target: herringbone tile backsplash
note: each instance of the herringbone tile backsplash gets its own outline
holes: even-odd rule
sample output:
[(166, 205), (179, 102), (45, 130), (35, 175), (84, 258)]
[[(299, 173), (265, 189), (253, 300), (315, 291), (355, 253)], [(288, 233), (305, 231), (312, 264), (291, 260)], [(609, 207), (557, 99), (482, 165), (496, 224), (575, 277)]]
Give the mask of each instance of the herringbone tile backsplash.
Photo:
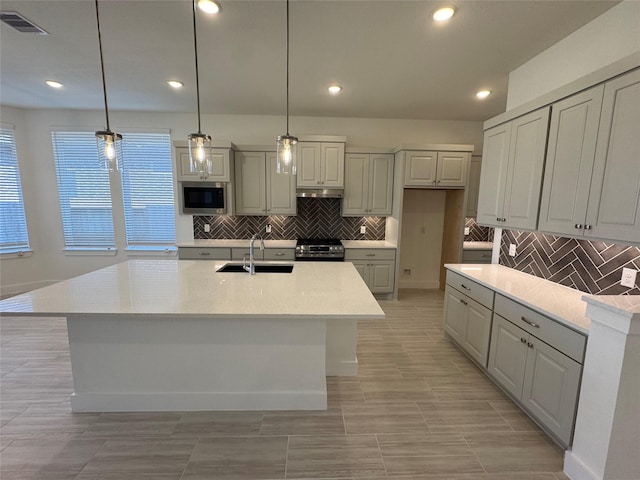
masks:
[[(297, 216), (193, 216), (194, 239), (249, 239), (254, 233), (259, 233), (266, 239), (328, 238), (336, 238), (346, 240), (385, 240), (386, 217), (340, 217), (341, 199), (328, 199), (298, 198), (297, 203)], [(265, 228), (269, 223), (273, 227), (270, 234), (265, 234)], [(204, 232), (204, 224), (210, 224), (210, 232)], [(362, 225), (366, 226), (366, 234), (359, 234)]]
[(469, 229), (469, 234), (464, 236), (464, 240), (467, 241), (492, 242), (494, 237), (494, 229), (491, 227), (487, 227), (481, 226), (476, 223), (476, 219), (472, 217), (465, 217), (465, 227)]
[[(500, 264), (580, 290), (587, 293), (598, 295), (640, 294), (640, 274), (637, 279), (633, 289), (619, 285), (623, 267), (640, 270), (640, 248), (618, 244), (574, 239), (524, 231), (504, 230), (502, 235), (499, 260)], [(508, 255), (509, 246), (512, 242), (516, 245), (517, 256), (513, 257)]]

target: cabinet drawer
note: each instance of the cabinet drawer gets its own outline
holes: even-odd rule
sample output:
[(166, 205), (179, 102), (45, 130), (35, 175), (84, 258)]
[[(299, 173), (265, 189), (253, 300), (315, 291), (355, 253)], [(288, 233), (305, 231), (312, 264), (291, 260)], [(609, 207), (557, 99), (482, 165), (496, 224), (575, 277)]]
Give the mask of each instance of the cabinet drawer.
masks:
[(490, 309), (493, 308), (494, 295), (493, 291), (485, 287), (454, 272), (447, 270), (446, 283), (481, 304)]
[(491, 263), (492, 250), (463, 250), (462, 259), (462, 263)]
[[(249, 258), (250, 249), (247, 247), (236, 247), (231, 249), (231, 260), (243, 260), (244, 257)], [(259, 248), (259, 241), (257, 241), (254, 250), (254, 258), (257, 260), (263, 260), (263, 252)]]
[(207, 247), (196, 248), (188, 247), (178, 247), (178, 255), (179, 259), (191, 259), (214, 260), (231, 260), (231, 249), (227, 248)]
[(494, 310), (495, 312), (513, 323), (581, 364), (583, 363), (587, 337), (535, 311), (501, 295), (496, 295)]
[(345, 249), (345, 260), (395, 260), (396, 253), (395, 249)]
[(268, 248), (264, 250), (264, 260), (294, 260), (295, 256), (295, 250), (292, 248)]

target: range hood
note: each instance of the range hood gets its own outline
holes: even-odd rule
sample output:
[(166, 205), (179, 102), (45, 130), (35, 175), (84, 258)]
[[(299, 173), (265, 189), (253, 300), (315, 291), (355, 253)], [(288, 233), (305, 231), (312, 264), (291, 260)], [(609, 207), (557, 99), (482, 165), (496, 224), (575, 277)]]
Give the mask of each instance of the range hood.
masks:
[(344, 190), (337, 188), (298, 188), (296, 195), (297, 197), (308, 198), (343, 198), (344, 194)]

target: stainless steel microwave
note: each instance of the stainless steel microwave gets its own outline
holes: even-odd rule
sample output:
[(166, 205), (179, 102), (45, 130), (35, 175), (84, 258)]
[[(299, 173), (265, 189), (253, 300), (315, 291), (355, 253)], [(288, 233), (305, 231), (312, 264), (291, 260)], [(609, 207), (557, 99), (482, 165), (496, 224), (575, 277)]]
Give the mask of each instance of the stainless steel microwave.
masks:
[(227, 214), (226, 183), (188, 182), (181, 182), (179, 186), (179, 193), (181, 205), (181, 212), (185, 214), (198, 215), (208, 215)]

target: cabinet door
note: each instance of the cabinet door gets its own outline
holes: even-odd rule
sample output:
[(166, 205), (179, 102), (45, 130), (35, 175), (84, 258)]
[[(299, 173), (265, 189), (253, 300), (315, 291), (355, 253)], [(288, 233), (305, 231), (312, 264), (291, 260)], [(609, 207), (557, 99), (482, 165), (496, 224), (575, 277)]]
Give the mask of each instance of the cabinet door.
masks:
[(369, 270), (368, 270), (366, 262), (351, 261), (356, 269), (360, 275), (367, 285), (368, 286), (370, 286), (369, 277)]
[(369, 276), (369, 286), (372, 293), (389, 293), (393, 291), (394, 286), (395, 266), (395, 262), (389, 261), (387, 262), (381, 262), (371, 263), (368, 267), (370, 271)]
[(436, 186), (442, 188), (464, 187), (467, 182), (468, 163), (469, 159), (469, 153), (451, 152), (438, 152)]
[(527, 349), (526, 344), (529, 334), (498, 315), (494, 314), (489, 354), (488, 371), (491, 376), (510, 393), (519, 400), (522, 394), (527, 356)]
[(503, 211), (503, 227), (534, 230), (537, 224), (546, 146), (548, 129), (550, 108), (546, 107), (523, 116), (512, 121), (512, 127), (509, 154), (509, 161)]
[(445, 330), (458, 344), (462, 343), (464, 335), (466, 313), (467, 307), (464, 302), (465, 296), (447, 284), (445, 290), (445, 302), (444, 325)]
[(343, 189), (344, 185), (344, 143), (321, 143), (320, 172), (321, 186), (325, 187), (334, 188), (338, 187)]
[(351, 215), (365, 215), (368, 208), (369, 184), (369, 154), (347, 154), (345, 157), (345, 186), (344, 197), (342, 201), (342, 214), (346, 216)]
[(266, 203), (267, 213), (271, 215), (296, 215), (296, 175), (282, 175), (277, 173), (277, 156), (275, 152), (268, 152), (266, 155), (266, 163), (267, 171), (266, 178), (267, 182), (266, 187)]
[(586, 236), (630, 242), (640, 243), (640, 69), (605, 83), (602, 111), (600, 122), (586, 224), (590, 228), (584, 232)]
[(216, 148), (212, 148), (212, 172), (207, 175), (202, 175), (190, 172), (190, 165), (188, 148), (184, 147), (176, 147), (177, 177), (177, 181), (199, 181), (226, 182), (230, 182), (230, 153), (228, 149)]
[(461, 345), (471, 357), (486, 369), (487, 365), (491, 330), (492, 314), (491, 310), (478, 303), (468, 298), (464, 300), (468, 303), (466, 314), (466, 322)]
[(480, 178), (481, 166), (481, 157), (471, 157), (467, 187), (466, 210), (466, 217), (476, 217), (477, 213)]
[(266, 179), (265, 154), (261, 152), (237, 152), (235, 164), (236, 208), (236, 214), (241, 215), (266, 215)]
[(553, 105), (550, 125), (548, 146), (538, 227), (541, 231), (560, 234), (581, 235), (586, 216), (596, 144), (597, 135), (604, 87), (601, 85), (585, 92), (575, 95)]
[(477, 209), (477, 222), (482, 225), (502, 227), (501, 219), (503, 212), (504, 198), (509, 156), (509, 147), (511, 132), (511, 122), (488, 129), (484, 134), (483, 153), (483, 161), (480, 179), (479, 193)]
[(369, 162), (368, 183), (369, 188), (367, 214), (379, 216), (391, 215), (392, 211), (393, 175), (393, 170), (394, 166), (393, 155), (379, 154), (371, 154)]
[(535, 416), (566, 445), (570, 444), (581, 374), (581, 366), (573, 360), (532, 336), (529, 340), (526, 370), (524, 381), (524, 386), (521, 400), (527, 409)]
[(437, 152), (425, 151), (409, 151), (405, 153), (405, 186), (425, 186), (432, 187), (436, 185), (437, 157)]
[(297, 186), (314, 187), (318, 187), (321, 181), (320, 168), (321, 144), (318, 142), (299, 142), (297, 156)]

